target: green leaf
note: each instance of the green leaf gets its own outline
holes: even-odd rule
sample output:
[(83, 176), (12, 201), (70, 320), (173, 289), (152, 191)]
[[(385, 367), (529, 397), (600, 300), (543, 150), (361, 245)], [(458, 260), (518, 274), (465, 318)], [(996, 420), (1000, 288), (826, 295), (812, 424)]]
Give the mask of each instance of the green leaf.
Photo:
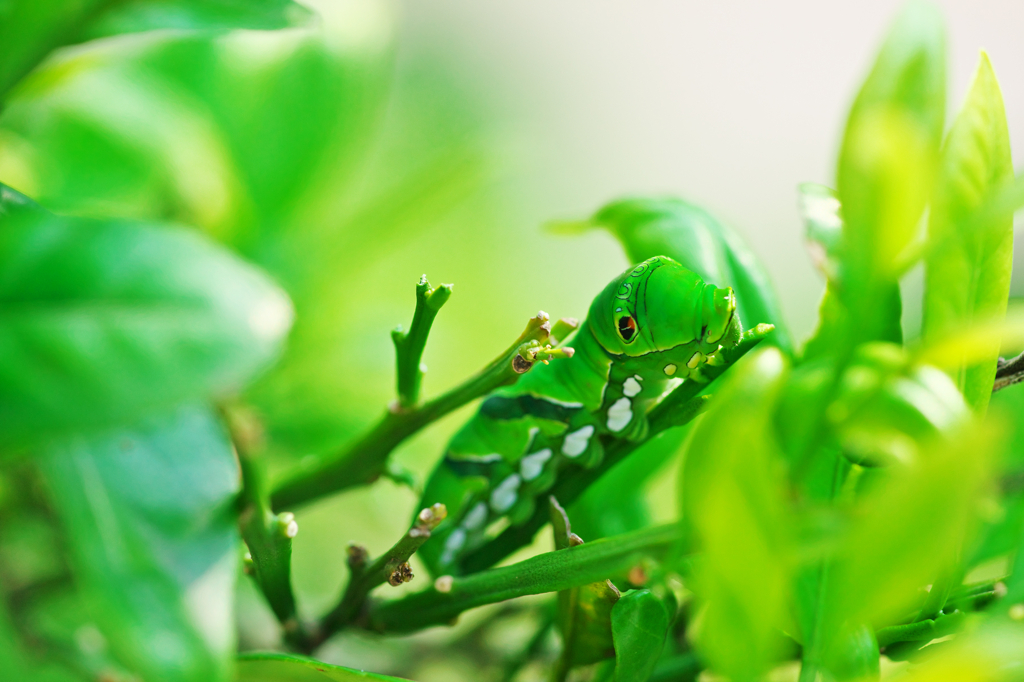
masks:
[(830, 281), (837, 280), (839, 272), (838, 259), (841, 251), (843, 224), (841, 213), (841, 206), (837, 193), (830, 188), (814, 183), (802, 183), (798, 189), (801, 216), (804, 222), (806, 243), (815, 267)]
[(265, 653), (246, 653), (237, 658), (235, 682), (358, 682), (364, 680), (371, 680), (401, 682), (401, 678), (375, 674), (323, 663), (315, 660), (285, 654)]
[[(611, 657), (614, 653), (610, 616), (612, 609), (620, 597), (619, 591), (610, 580), (605, 579), (558, 592), (557, 620), (562, 636), (562, 653), (559, 664), (566, 671), (573, 667), (597, 662)], [(549, 498), (551, 518), (556, 550), (564, 550), (583, 544), (582, 540), (571, 531), (569, 518), (553, 496)]]
[(0, 183), (0, 220), (4, 218), (25, 212), (40, 210), (38, 204), (19, 192)]
[[(805, 227), (805, 243), (812, 261), (816, 268), (826, 277), (826, 287), (819, 305), (817, 329), (805, 344), (802, 356), (806, 360), (831, 354), (844, 343), (847, 330), (846, 309), (841, 299), (842, 288), (841, 279), (842, 269), (844, 225), (841, 214), (841, 205), (836, 191), (825, 186), (812, 183), (802, 183), (798, 189), (801, 214)], [(876, 301), (880, 309), (879, 316), (890, 321), (882, 337), (897, 339), (901, 337), (899, 322), (901, 314), (901, 300), (898, 286), (890, 285)]]
[[(955, 121), (944, 146), (929, 224), (930, 249), (926, 258), (923, 333), (926, 340), (933, 340), (970, 325), (975, 321), (1000, 318), (1006, 312), (1013, 258), (1013, 218), (1011, 214), (993, 215), (980, 222), (975, 218), (1013, 178), (1009, 137), (1002, 96), (988, 57), (983, 52), (967, 99)], [(985, 347), (984, 357), (973, 362), (962, 361), (949, 371), (971, 407), (983, 414), (989, 402), (999, 353), (999, 338), (993, 338)]]
[(837, 681), (849, 680), (863, 682), (870, 680), (878, 680), (880, 676), (880, 660), (879, 645), (872, 627), (862, 624), (834, 645), (826, 666)]
[(698, 425), (689, 444), (682, 474), (683, 519), (700, 554), (695, 563), (693, 586), (697, 601), (708, 608), (697, 641), (698, 650), (711, 669), (734, 680), (757, 680), (778, 658), (781, 641), (777, 631), (785, 624), (789, 589), (792, 520), (788, 518), (780, 467), (784, 461), (773, 436), (772, 414), (788, 372), (787, 361), (777, 349), (762, 350), (734, 369), (735, 373), (716, 395), (713, 408)]
[(851, 342), (870, 340), (900, 341), (898, 307), (878, 306), (876, 302), (898, 296), (897, 280), (907, 266), (918, 223), (930, 193), (944, 120), (945, 86), (945, 46), (941, 17), (931, 5), (915, 1), (906, 5), (888, 35), (873, 68), (854, 103), (846, 127), (838, 167), (838, 193), (842, 206), (844, 225), (840, 298), (847, 310), (846, 333)]
[(615, 682), (646, 682), (650, 677), (660, 657), (672, 619), (663, 601), (648, 590), (633, 590), (624, 594), (612, 609), (611, 619), (615, 650)]
[(551, 226), (556, 231), (569, 232), (596, 227), (605, 227), (621, 242), (631, 262), (639, 262), (658, 255), (669, 256), (716, 286), (731, 286), (736, 291), (738, 311), (746, 328), (764, 322), (776, 325), (774, 343), (788, 351), (791, 346), (776, 297), (764, 268), (740, 237), (702, 208), (678, 199), (627, 199), (611, 203), (601, 209), (588, 221), (573, 223), (556, 223)]
[(922, 588), (955, 565), (962, 540), (975, 523), (981, 495), (988, 483), (992, 454), (999, 446), (992, 433), (980, 425), (968, 425), (949, 437), (932, 440), (924, 455), (909, 465), (890, 468), (883, 485), (876, 485), (849, 514), (845, 532), (838, 534), (838, 543), (827, 579), (827, 590), (822, 631), (833, 638), (862, 624), (887, 625), (896, 623), (909, 611), (920, 608), (923, 597)]
[(159, 29), (188, 30), (227, 30), (239, 28), (262, 30), (278, 29), (301, 24), (312, 17), (312, 12), (305, 7), (290, 0), (128, 0), (116, 3), (108, 10), (101, 14), (79, 34), (78, 40), (89, 40), (112, 35), (134, 33)]
[(79, 437), (52, 446), (39, 463), (69, 545), (76, 582), (112, 654), (122, 665), (146, 679), (158, 679), (170, 682), (211, 682), (228, 679), (233, 650), (232, 597), (239, 553), (233, 503), (238, 490), (238, 471), (231, 445), (211, 410), (187, 406), (168, 416), (152, 419), (139, 426), (91, 438)]
[(53, 50), (62, 46), (98, 37), (163, 28), (178, 29), (221, 29), (240, 28), (263, 29), (281, 28), (306, 19), (311, 15), (307, 9), (288, 0), (131, 0), (113, 3), (102, 0), (52, 0), (44, 3), (31, 0), (8, 0), (0, 5), (0, 45), (5, 46), (0, 58), (0, 99)]
[(0, 442), (21, 443), (68, 431), (130, 422), (146, 414), (190, 400), (236, 391), (276, 355), (292, 318), (289, 300), (264, 274), (199, 235), (184, 229), (122, 221), (93, 221), (60, 217), (39, 209), (4, 217), (0, 238)]

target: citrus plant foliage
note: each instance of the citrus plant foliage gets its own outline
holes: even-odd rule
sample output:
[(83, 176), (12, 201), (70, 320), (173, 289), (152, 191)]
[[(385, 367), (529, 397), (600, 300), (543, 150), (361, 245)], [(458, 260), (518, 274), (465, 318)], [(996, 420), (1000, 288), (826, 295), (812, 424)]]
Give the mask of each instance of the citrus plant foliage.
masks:
[[(1024, 359), (1000, 357), (1024, 348), (1024, 314), (1009, 305), (1014, 213), (1024, 202), (1024, 181), (1015, 177), (1000, 85), (984, 52), (959, 111), (947, 118), (945, 34), (940, 15), (928, 4), (911, 2), (897, 16), (848, 114), (833, 187), (808, 183), (798, 189), (809, 255), (825, 280), (818, 325), (811, 339), (792, 338), (762, 265), (739, 236), (699, 206), (673, 197), (615, 200), (583, 220), (551, 223), (550, 232), (572, 235), (603, 228), (619, 240), (631, 265), (576, 318), (532, 317), (520, 336), (491, 342), (494, 360), (446, 392), (424, 396), (422, 356), (454, 288), (419, 280), (410, 326), (393, 331), (397, 396), (369, 426), (354, 403), (384, 390), (339, 387), (354, 364), (331, 347), (376, 289), (366, 269), (357, 302), (346, 275), (432, 220), (482, 179), (481, 162), (439, 97), (390, 102), (387, 50), (340, 48), (321, 37), (318, 14), (289, 0), (123, 0), (0, 3), (0, 441), (0, 679), (54, 681), (265, 682), (398, 679), (417, 670), (414, 659), (474, 659), (474, 672), (450, 672), (450, 679), (645, 681), (720, 679), (876, 680), (895, 675), (917, 681), (1017, 679), (1024, 664), (1024, 431), (1015, 423), (1024, 412)], [(332, 605), (309, 605), (294, 584), (293, 542), (308, 504), (387, 481), (421, 499), (403, 534), (380, 543), (382, 554), (351, 544)], [(478, 411), (454, 436), (425, 480), (396, 466), (392, 453), (443, 417), (480, 399)], [(668, 523), (652, 523), (648, 484), (678, 470), (678, 502)], [(236, 598), (245, 584), (259, 599), (272, 633), (269, 641), (249, 642)], [(921, 334), (905, 335), (903, 308), (923, 310)], [(900, 284), (915, 269), (923, 270), (923, 295), (909, 296)], [(393, 652), (364, 672), (358, 646)], [(364, 542), (370, 531), (342, 518), (346, 536)], [(512, 623), (521, 635), (503, 649), (492, 644)], [(385, 345), (371, 316), (358, 333)], [(284, 36), (280, 53), (267, 50), (267, 37)]]

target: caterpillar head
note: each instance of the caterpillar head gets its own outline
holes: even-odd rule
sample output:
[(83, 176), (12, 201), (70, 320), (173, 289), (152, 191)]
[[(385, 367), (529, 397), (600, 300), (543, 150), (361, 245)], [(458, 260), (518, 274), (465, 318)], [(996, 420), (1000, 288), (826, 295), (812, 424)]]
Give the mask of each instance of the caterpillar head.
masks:
[(697, 275), (670, 258), (659, 256), (647, 260), (628, 270), (610, 283), (595, 300), (591, 307), (588, 322), (597, 340), (609, 353), (634, 357), (655, 353), (672, 355), (672, 351), (689, 354), (698, 349), (705, 354), (714, 352), (721, 346), (731, 347), (738, 343), (742, 328), (736, 309), (736, 298), (731, 288), (718, 288), (705, 282)]

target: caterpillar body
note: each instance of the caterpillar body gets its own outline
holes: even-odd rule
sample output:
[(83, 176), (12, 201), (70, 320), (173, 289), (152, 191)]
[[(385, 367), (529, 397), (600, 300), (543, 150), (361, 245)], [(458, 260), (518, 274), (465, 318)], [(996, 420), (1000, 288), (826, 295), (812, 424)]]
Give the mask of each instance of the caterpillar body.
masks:
[(717, 351), (737, 344), (742, 330), (732, 289), (715, 287), (670, 258), (658, 255), (632, 267), (608, 284), (592, 303), (587, 318), (569, 341), (575, 352), (573, 358), (535, 367), (514, 385), (497, 390), (484, 400), (476, 414), (451, 439), (444, 456), (425, 485), (423, 504), (445, 503), (450, 515), (419, 552), (433, 574), (459, 574), (460, 558), (492, 536), (497, 525), (523, 523), (532, 515), (538, 497), (551, 488), (566, 467), (595, 467), (603, 458), (602, 437), (643, 440), (648, 432), (647, 413), (674, 379), (702, 381), (701, 366), (718, 362)]

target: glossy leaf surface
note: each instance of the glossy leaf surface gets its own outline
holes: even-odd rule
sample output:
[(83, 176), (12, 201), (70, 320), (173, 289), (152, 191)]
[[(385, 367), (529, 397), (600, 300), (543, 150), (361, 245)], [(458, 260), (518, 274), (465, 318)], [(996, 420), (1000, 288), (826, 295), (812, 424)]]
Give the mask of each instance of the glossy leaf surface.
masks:
[(615, 667), (615, 682), (647, 682), (661, 655), (672, 618), (662, 600), (648, 590), (634, 590), (624, 594), (612, 610), (611, 619), (616, 658)]

